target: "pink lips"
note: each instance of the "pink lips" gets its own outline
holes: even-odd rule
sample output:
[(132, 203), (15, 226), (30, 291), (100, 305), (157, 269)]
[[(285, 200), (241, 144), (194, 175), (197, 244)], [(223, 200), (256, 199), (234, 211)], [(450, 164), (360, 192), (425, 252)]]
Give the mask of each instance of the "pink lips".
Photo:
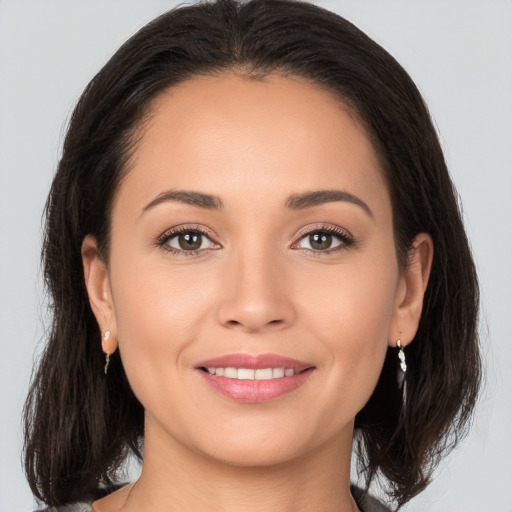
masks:
[[(255, 356), (249, 354), (235, 353), (203, 361), (197, 365), (198, 372), (208, 385), (224, 396), (239, 402), (250, 403), (260, 403), (275, 399), (296, 389), (307, 381), (314, 369), (313, 365), (282, 356), (271, 354), (263, 354)], [(205, 368), (263, 369), (276, 369), (281, 368), (294, 370), (294, 375), (262, 380), (243, 380), (216, 375), (209, 373)]]

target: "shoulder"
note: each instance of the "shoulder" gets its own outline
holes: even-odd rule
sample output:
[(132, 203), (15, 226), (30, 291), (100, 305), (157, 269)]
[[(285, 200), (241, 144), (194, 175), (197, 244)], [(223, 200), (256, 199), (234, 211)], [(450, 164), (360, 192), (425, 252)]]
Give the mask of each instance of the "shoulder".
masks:
[(92, 505), (93, 502), (102, 498), (120, 489), (126, 485), (125, 483), (109, 483), (107, 484), (103, 484), (87, 498), (85, 498), (81, 501), (59, 506), (46, 506), (46, 508), (39, 508), (33, 512), (94, 512)]
[[(361, 510), (361, 512), (392, 512), (389, 508), (373, 497), (366, 493), (361, 489), (355, 486), (351, 486), (351, 492), (358, 506)], [(39, 509), (33, 512), (94, 512), (91, 505), (91, 502), (82, 502), (56, 507), (51, 506), (43, 509)]]
[(351, 492), (358, 506), (362, 512), (391, 512), (391, 509), (375, 498), (370, 495), (360, 488), (355, 486), (351, 486)]
[(33, 512), (94, 512), (91, 506), (91, 502), (80, 502), (78, 503), (70, 504), (62, 506), (57, 507), (51, 506), (43, 509), (39, 509)]

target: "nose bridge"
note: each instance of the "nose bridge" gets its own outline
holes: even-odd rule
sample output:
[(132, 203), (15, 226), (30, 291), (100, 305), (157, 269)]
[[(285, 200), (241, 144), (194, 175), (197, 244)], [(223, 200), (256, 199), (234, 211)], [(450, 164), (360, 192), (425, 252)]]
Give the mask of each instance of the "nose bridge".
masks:
[(264, 328), (282, 326), (292, 321), (294, 313), (289, 290), (286, 284), (286, 274), (283, 261), (279, 256), (278, 250), (270, 243), (246, 245), (233, 250), (226, 262), (226, 279), (224, 283), (225, 291), (219, 309), (219, 320), (224, 326), (235, 327), (249, 331), (257, 331)]

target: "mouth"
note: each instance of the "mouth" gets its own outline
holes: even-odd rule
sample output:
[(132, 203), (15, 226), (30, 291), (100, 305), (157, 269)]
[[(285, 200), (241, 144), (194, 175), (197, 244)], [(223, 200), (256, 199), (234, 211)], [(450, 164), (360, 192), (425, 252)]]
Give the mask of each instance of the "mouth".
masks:
[(315, 369), (314, 365), (286, 357), (270, 354), (265, 354), (254, 356), (247, 354), (232, 354), (202, 362), (196, 367), (204, 381), (215, 391), (226, 397), (239, 402), (250, 403), (261, 403), (278, 398), (302, 386), (308, 379)]
[(201, 367), (200, 369), (212, 375), (215, 375), (232, 379), (243, 380), (269, 380), (287, 377), (291, 377), (306, 370), (296, 371), (291, 368), (277, 367), (279, 368), (257, 368), (259, 369), (247, 368), (221, 367)]

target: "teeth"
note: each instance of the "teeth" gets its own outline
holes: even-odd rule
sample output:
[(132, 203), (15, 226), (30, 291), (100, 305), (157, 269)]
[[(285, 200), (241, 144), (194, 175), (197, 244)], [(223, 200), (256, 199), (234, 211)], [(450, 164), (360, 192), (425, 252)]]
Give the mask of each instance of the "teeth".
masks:
[(275, 368), (272, 370), (273, 374), (273, 378), (279, 378), (284, 377), (285, 373), (285, 372), (284, 368)]
[(255, 376), (255, 370), (253, 369), (245, 369), (242, 368), (238, 369), (238, 374), (237, 378), (240, 380), (254, 380)]
[(256, 369), (255, 372), (255, 380), (265, 380), (272, 379), (273, 377), (273, 369), (269, 368), (265, 369)]
[(285, 377), (290, 377), (299, 372), (295, 372), (293, 369), (287, 368), (270, 368), (260, 369), (238, 368), (229, 367), (225, 368), (216, 368), (208, 367), (207, 370), (210, 374), (240, 380), (268, 380)]
[(224, 369), (224, 377), (237, 379), (238, 377), (238, 369), (229, 367)]

